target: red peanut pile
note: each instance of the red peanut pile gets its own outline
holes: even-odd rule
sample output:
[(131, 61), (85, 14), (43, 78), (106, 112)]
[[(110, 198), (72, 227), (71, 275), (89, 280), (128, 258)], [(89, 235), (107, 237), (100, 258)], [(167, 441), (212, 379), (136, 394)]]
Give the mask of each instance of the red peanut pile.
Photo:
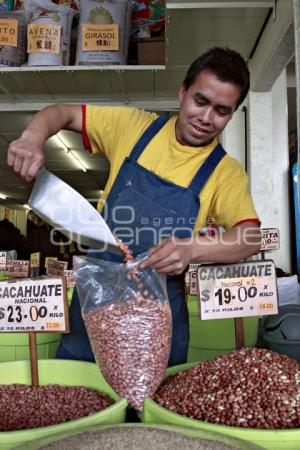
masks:
[(210, 361), (201, 362), (196, 366), (166, 379), (153, 398), (160, 405), (172, 411), (191, 418), (213, 423), (239, 427), (263, 429), (279, 429), (300, 427), (300, 363), (286, 356), (264, 349), (249, 348), (236, 351), (224, 356), (218, 357)]
[(34, 387), (23, 384), (11, 384), (7, 385), (0, 385), (0, 431), (9, 431), (22, 430), (43, 427), (66, 422), (93, 414), (102, 410), (113, 404), (114, 401), (106, 395), (94, 390), (79, 386), (69, 386), (49, 385)]
[(90, 310), (84, 315), (84, 319), (90, 339), (95, 357), (106, 380), (119, 395), (126, 398), (132, 406), (139, 410), (142, 409), (144, 398), (153, 394), (163, 379), (169, 356), (171, 341), (171, 312), (168, 302), (160, 302), (147, 296), (147, 291), (133, 298), (125, 301), (119, 301)]

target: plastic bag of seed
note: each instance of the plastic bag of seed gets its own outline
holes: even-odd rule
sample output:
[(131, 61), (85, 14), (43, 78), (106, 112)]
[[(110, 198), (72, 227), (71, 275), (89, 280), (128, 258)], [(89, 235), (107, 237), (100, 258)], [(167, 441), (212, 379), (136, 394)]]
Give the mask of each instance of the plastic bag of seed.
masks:
[(75, 257), (76, 284), (81, 306), (82, 314), (96, 360), (106, 380), (119, 395), (126, 398), (130, 404), (138, 411), (142, 410), (144, 399), (154, 393), (163, 379), (168, 362), (171, 344), (172, 327), (171, 312), (167, 294), (165, 279), (153, 269), (139, 270), (137, 264), (140, 259), (129, 265), (116, 263), (85, 257)]

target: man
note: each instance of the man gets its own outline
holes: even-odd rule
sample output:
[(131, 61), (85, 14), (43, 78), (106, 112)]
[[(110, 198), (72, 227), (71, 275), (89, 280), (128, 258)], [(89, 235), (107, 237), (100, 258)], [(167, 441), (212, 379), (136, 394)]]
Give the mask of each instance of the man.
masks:
[[(104, 107), (68, 105), (53, 105), (37, 113), (19, 139), (11, 143), (8, 150), (8, 163), (28, 181), (32, 180), (45, 162), (43, 147), (46, 140), (63, 128), (83, 133), (84, 147), (94, 152), (104, 154), (110, 162), (110, 175), (104, 191), (105, 209), (105, 218), (112, 231), (129, 245), (135, 255), (149, 251), (149, 258), (142, 263), (142, 267), (152, 266), (160, 272), (167, 274), (168, 295), (172, 310), (173, 330), (171, 354), (169, 365), (184, 363), (187, 357), (189, 339), (188, 314), (184, 296), (184, 270), (190, 262), (205, 262), (228, 263), (246, 258), (259, 251), (260, 243), (259, 221), (247, 188), (248, 182), (246, 175), (240, 164), (226, 153), (218, 142), (218, 138), (249, 91), (249, 74), (247, 66), (241, 56), (233, 50), (221, 48), (213, 48), (196, 59), (188, 70), (178, 95), (180, 109), (178, 117), (166, 118), (148, 112), (126, 107)], [(58, 356), (64, 358), (94, 360), (81, 317), (78, 299), (75, 291), (70, 311), (71, 333), (63, 336)], [(213, 240), (207, 236), (199, 236), (198, 230), (207, 223), (208, 217), (213, 217), (216, 224), (224, 227), (225, 231)], [(115, 261), (115, 256), (105, 253), (99, 257)]]

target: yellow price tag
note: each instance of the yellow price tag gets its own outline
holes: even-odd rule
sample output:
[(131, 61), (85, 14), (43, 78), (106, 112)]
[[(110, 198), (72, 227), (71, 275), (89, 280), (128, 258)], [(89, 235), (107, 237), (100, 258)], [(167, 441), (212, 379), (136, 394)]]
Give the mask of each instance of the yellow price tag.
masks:
[(61, 30), (61, 25), (51, 24), (29, 24), (27, 30), (27, 38), (28, 42), (27, 47), (27, 53), (48, 53), (59, 54), (60, 50)]
[(110, 50), (119, 51), (119, 24), (82, 24), (82, 50), (85, 51), (112, 51)]
[(0, 45), (2, 46), (6, 46), (17, 47), (18, 39), (18, 20), (14, 19), (2, 19), (1, 17), (0, 22)]

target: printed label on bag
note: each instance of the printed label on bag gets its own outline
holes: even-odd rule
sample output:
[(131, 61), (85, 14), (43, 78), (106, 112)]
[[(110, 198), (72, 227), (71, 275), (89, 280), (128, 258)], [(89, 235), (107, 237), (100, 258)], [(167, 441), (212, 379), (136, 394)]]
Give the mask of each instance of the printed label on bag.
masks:
[(12, 19), (6, 19), (0, 18), (0, 46), (4, 46), (17, 47), (18, 43), (18, 20)]
[(104, 51), (119, 50), (119, 24), (82, 24), (82, 51), (95, 51), (99, 50)]
[(51, 24), (28, 24), (27, 33), (27, 38), (28, 42), (27, 47), (27, 53), (46, 53), (59, 54), (60, 50), (61, 30), (61, 25)]

